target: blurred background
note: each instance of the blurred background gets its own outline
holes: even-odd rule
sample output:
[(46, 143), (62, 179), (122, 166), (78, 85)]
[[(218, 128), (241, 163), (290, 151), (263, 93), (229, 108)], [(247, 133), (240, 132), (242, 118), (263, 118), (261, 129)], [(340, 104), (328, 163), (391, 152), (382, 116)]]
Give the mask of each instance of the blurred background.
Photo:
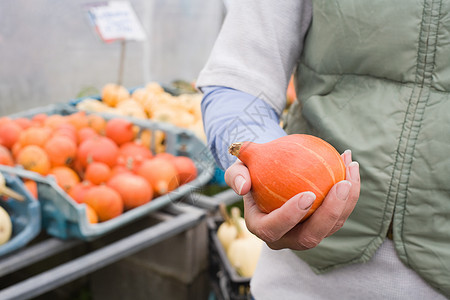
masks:
[[(118, 81), (121, 46), (120, 42), (106, 43), (96, 34), (87, 14), (87, 6), (102, 1), (34, 0), (1, 0), (0, 5), (0, 115), (5, 115), (31, 108), (59, 102), (66, 102), (80, 96), (98, 94), (106, 83)], [(128, 41), (126, 45), (123, 79), (122, 85), (129, 88), (141, 86), (151, 81), (167, 84), (175, 80), (194, 81), (207, 59), (224, 18), (225, 8), (223, 0), (129, 0), (130, 4), (136, 13), (147, 36), (146, 42)]]

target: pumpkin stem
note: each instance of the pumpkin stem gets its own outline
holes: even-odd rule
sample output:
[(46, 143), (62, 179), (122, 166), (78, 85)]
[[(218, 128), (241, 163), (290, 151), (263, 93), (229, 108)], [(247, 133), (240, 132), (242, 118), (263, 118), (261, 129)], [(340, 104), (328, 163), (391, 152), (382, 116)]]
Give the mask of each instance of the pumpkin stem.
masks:
[(224, 203), (220, 203), (219, 207), (220, 211), (220, 213), (227, 224), (233, 224), (233, 222), (231, 218), (226, 209), (226, 207)]
[(245, 236), (244, 232), (239, 221), (239, 219), (241, 216), (241, 212), (239, 208), (237, 207), (232, 207), (231, 210), (231, 219), (233, 224), (236, 228), (237, 232), (237, 238), (244, 238)]
[(243, 144), (242, 142), (239, 142), (231, 144), (228, 150), (230, 154), (232, 154), (234, 156), (239, 157), (240, 151)]

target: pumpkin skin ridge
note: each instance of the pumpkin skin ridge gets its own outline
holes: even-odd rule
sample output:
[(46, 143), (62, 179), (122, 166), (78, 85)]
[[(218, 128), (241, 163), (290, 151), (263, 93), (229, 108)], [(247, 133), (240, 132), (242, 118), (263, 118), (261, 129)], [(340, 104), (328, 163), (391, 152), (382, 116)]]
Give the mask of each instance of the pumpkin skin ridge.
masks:
[[(287, 199), (271, 190), (267, 185), (262, 183), (258, 176), (255, 176), (255, 181), (256, 181), (260, 184), (255, 186), (258, 191), (258, 193), (261, 193), (261, 190), (265, 190), (272, 196), (277, 199), (284, 204), (287, 200)], [(257, 196), (252, 193), (252, 197), (253, 196), (255, 200), (258, 199), (256, 202), (261, 211), (268, 213), (272, 210), (270, 209), (269, 209), (263, 205), (263, 203), (267, 202), (258, 198), (261, 198)], [(253, 182), (252, 185), (254, 184)]]
[(336, 182), (336, 179), (332, 168), (326, 160), (320, 154), (305, 146), (301, 144), (292, 142), (294, 144), (307, 151), (310, 153), (319, 160), (319, 161), (327, 170), (332, 179), (333, 182)]
[(311, 189), (310, 191), (314, 193), (317, 197), (323, 198), (327, 195), (324, 195), (321, 191), (319, 187), (310, 180), (309, 180), (303, 176), (290, 170), (289, 169), (289, 173), (293, 176), (304, 182), (308, 185), (309, 185)]

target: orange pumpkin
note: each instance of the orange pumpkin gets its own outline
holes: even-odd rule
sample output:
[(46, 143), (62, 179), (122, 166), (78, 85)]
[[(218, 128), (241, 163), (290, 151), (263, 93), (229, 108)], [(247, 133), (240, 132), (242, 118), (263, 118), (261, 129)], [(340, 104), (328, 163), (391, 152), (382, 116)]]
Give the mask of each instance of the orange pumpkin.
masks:
[(72, 125), (67, 123), (63, 124), (62, 124), (55, 129), (52, 134), (52, 136), (64, 136), (69, 138), (75, 143), (78, 145), (78, 137), (76, 128)]
[(72, 165), (72, 169), (78, 174), (80, 178), (83, 178), (84, 176), (85, 167), (82, 165), (77, 155), (74, 160), (73, 164)]
[(88, 120), (85, 111), (80, 111), (67, 116), (66, 117), (66, 118), (69, 124), (73, 125), (77, 130), (79, 130), (85, 127), (88, 127)]
[(38, 146), (34, 145), (30, 145), (23, 147), (20, 151), (17, 156), (16, 162), (24, 167), (24, 169), (36, 172), (42, 175), (47, 175), (51, 168), (51, 164), (47, 154), (43, 149)]
[(172, 154), (167, 152), (160, 152), (162, 153), (157, 153), (155, 157), (160, 158), (162, 158), (171, 160), (176, 157), (175, 156), (175, 155)]
[(9, 149), (11, 149), (14, 144), (19, 140), (22, 130), (23, 130), (21, 126), (12, 121), (10, 121), (5, 123), (0, 126), (0, 145), (2, 145)]
[(77, 173), (72, 169), (68, 167), (64, 166), (59, 166), (52, 168), (49, 173), (49, 174), (54, 176), (57, 183), (65, 192), (69, 194), (71, 189), (72, 188), (80, 182), (80, 179)]
[(185, 184), (193, 180), (197, 177), (197, 170), (196, 166), (191, 158), (184, 156), (176, 156), (172, 158), (172, 161), (177, 171), (179, 183), (180, 185)]
[(31, 120), (27, 118), (22, 117), (20, 118), (14, 119), (14, 122), (22, 128), (22, 129), (26, 129), (32, 126), (32, 122)]
[(10, 122), (13, 121), (10, 117), (4, 116), (2, 117), (0, 117), (0, 126), (2, 126), (2, 125)]
[(124, 165), (117, 165), (113, 167), (111, 171), (111, 177), (112, 177), (119, 174), (126, 173), (132, 174), (134, 172), (131, 169)]
[(107, 164), (100, 162), (93, 162), (87, 165), (84, 175), (84, 179), (89, 181), (96, 185), (98, 185), (102, 183), (105, 183), (110, 179), (111, 175), (111, 169)]
[(25, 187), (35, 199), (38, 199), (38, 188), (37, 183), (33, 180), (29, 179), (25, 179), (24, 182)]
[(87, 192), (91, 188), (94, 186), (91, 182), (84, 180), (83, 180), (72, 187), (69, 191), (69, 196), (78, 203), (84, 203), (84, 198)]
[(35, 115), (34, 115), (31, 119), (34, 126), (40, 126), (44, 125), (44, 123), (48, 115), (44, 113), (40, 113)]
[(44, 126), (48, 127), (54, 130), (58, 128), (60, 125), (65, 124), (68, 122), (64, 116), (56, 114), (55, 114), (47, 117), (44, 121)]
[(4, 146), (0, 145), (0, 163), (1, 165), (14, 166), (14, 160), (12, 155), (10, 151)]
[(162, 195), (167, 193), (173, 190), (178, 187), (177, 171), (173, 163), (167, 159), (159, 158), (155, 158), (144, 160), (135, 173), (145, 178), (151, 185), (155, 195)]
[(122, 144), (119, 148), (119, 153), (118, 157), (117, 164), (125, 166), (130, 170), (135, 171), (144, 160), (147, 159), (152, 158), (153, 156), (152, 152), (147, 148), (133, 141), (134, 142), (129, 142)]
[(98, 136), (98, 133), (93, 129), (89, 127), (87, 127), (80, 129), (77, 133), (77, 139), (79, 144), (80, 144), (86, 140)]
[(102, 101), (106, 104), (112, 107), (115, 107), (118, 103), (122, 101), (130, 98), (130, 94), (128, 90), (124, 87), (123, 86), (111, 83), (107, 83), (109, 84), (104, 85), (101, 95)]
[(77, 159), (79, 159), (80, 164), (85, 168), (90, 163), (94, 161), (102, 162), (106, 164), (110, 167), (112, 167), (116, 164), (119, 150), (119, 147), (110, 139), (106, 137), (100, 136), (95, 137), (85, 141), (80, 144), (78, 150)]
[(318, 137), (302, 134), (295, 134), (285, 136), (267, 143), (260, 144), (249, 142), (235, 143), (230, 146), (229, 152), (236, 156), (246, 165), (250, 172), (252, 188), (251, 193), (261, 211), (268, 213), (281, 206), (288, 200), (298, 193), (309, 191), (316, 195), (316, 200), (303, 220), (310, 216), (320, 205), (332, 186), (345, 178), (345, 165), (340, 155), (333, 146)]
[(52, 132), (51, 128), (45, 127), (30, 127), (22, 132), (20, 136), (19, 141), (22, 147), (29, 145), (34, 145), (38, 146), (42, 148), (44, 147), (46, 142), (50, 139)]
[(103, 135), (104, 135), (106, 125), (106, 121), (102, 116), (94, 114), (89, 114), (87, 117), (88, 122), (88, 126), (97, 132), (98, 134)]
[(119, 193), (110, 187), (103, 185), (93, 186), (86, 194), (84, 198), (84, 203), (85, 203), (93, 208), (97, 214), (100, 222), (109, 220), (118, 216), (122, 214), (124, 208), (122, 199)]
[(138, 143), (133, 141), (134, 142), (128, 142), (124, 144), (121, 145), (119, 149), (119, 156), (124, 157), (124, 158), (131, 157), (137, 160), (141, 160), (148, 159), (153, 157), (153, 155), (149, 148), (146, 147)]
[(129, 173), (123, 173), (115, 176), (110, 179), (107, 184), (109, 186), (118, 192), (121, 196), (124, 203), (125, 209), (131, 209), (139, 206), (144, 204), (148, 202), (152, 199), (153, 194), (153, 190), (147, 180), (140, 176)]
[(133, 130), (134, 125), (130, 121), (120, 118), (115, 118), (108, 120), (105, 129), (105, 136), (109, 138), (115, 142), (119, 146), (125, 143), (130, 142), (134, 139), (135, 135), (134, 128)]
[(86, 205), (86, 213), (88, 221), (91, 224), (95, 224), (99, 222), (99, 220), (98, 216), (96, 212), (90, 205)]
[(19, 143), (21, 142), (16, 142), (11, 149), (11, 152), (14, 159), (16, 160), (18, 155), (22, 148), (21, 144)]
[(50, 160), (52, 166), (71, 166), (76, 156), (77, 150), (77, 145), (69, 137), (56, 135), (49, 139), (46, 143), (44, 149), (47, 153)]

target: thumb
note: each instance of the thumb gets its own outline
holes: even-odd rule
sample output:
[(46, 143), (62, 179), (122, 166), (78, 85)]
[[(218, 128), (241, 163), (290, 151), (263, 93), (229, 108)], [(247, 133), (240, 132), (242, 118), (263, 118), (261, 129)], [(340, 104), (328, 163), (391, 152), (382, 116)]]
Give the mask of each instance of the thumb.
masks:
[(228, 168), (225, 173), (225, 182), (239, 195), (244, 195), (249, 192), (251, 188), (251, 184), (250, 175), (247, 167), (239, 160), (238, 160)]

